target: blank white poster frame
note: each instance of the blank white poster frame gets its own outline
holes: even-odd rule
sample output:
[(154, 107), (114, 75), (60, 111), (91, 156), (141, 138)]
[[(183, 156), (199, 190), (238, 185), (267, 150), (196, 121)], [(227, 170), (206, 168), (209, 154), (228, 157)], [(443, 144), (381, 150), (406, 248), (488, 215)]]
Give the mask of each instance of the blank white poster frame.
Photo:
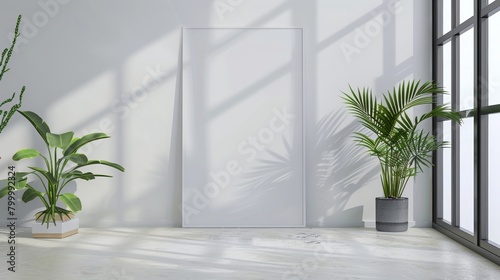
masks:
[(304, 104), (304, 85), (303, 28), (184, 28), (182, 48), (182, 116), (183, 120), (182, 139), (182, 227), (305, 227)]

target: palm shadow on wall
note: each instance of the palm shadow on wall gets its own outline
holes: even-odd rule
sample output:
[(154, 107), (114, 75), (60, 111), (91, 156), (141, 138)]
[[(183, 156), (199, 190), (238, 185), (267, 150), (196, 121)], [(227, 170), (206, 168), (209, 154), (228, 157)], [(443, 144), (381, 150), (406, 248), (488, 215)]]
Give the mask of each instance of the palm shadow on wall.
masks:
[(294, 167), (293, 163), (301, 159), (297, 159), (297, 153), (293, 153), (293, 149), (288, 140), (284, 137), (282, 137), (283, 146), (285, 150), (283, 154), (270, 150), (266, 150), (267, 158), (260, 158), (256, 159), (257, 165), (250, 170), (244, 175), (242, 187), (245, 190), (250, 192), (256, 189), (260, 189), (263, 191), (269, 190), (277, 187), (279, 183), (287, 182), (298, 179), (298, 174), (294, 171)]
[[(316, 141), (313, 152), (314, 164), (306, 167), (316, 169), (311, 173), (315, 174), (315, 185), (306, 186), (307, 194), (311, 197), (321, 197), (320, 201), (308, 201), (307, 205), (319, 206), (322, 212), (322, 218), (320, 222), (322, 226), (363, 226), (363, 205), (347, 208), (348, 203), (354, 193), (376, 178), (379, 172), (378, 167), (371, 161), (362, 148), (355, 145), (352, 136), (353, 132), (362, 130), (361, 126), (355, 119), (346, 124), (346, 112), (341, 109), (328, 114), (319, 121), (316, 126)], [(243, 205), (239, 205), (242, 209), (252, 207), (251, 202), (276, 188), (285, 188), (297, 180), (302, 180), (302, 174), (296, 174), (294, 167), (300, 159), (298, 153), (293, 151), (298, 148), (291, 145), (284, 136), (282, 140), (285, 153), (280, 153), (270, 150), (266, 151), (266, 157), (257, 159), (256, 165), (245, 173), (241, 186), (247, 198)]]
[(351, 226), (364, 226), (363, 219), (363, 205), (348, 208), (348, 203), (354, 193), (376, 178), (379, 172), (378, 168), (369, 158), (364, 149), (356, 145), (352, 136), (354, 131), (363, 131), (362, 127), (355, 119), (347, 122), (347, 111), (340, 109), (324, 116), (316, 125), (316, 145), (313, 153), (315, 166), (315, 185), (310, 192), (316, 192), (320, 195), (310, 195), (314, 197), (320, 197), (321, 201), (311, 202), (319, 206), (323, 213), (319, 222), (323, 226), (334, 226), (338, 227)]
[[(238, 205), (238, 213), (242, 214), (246, 213), (245, 209), (256, 207), (256, 200), (260, 203), (271, 203), (266, 196), (266, 194), (276, 189), (295, 188), (297, 180), (302, 180), (303, 174), (297, 174), (297, 163), (301, 163), (301, 153), (295, 152), (302, 147), (293, 147), (284, 135), (280, 140), (283, 146), (283, 150), (279, 152), (274, 150), (268, 149), (261, 152), (255, 160), (255, 164), (250, 167), (242, 174), (239, 182), (236, 186), (241, 190), (241, 194), (244, 198), (240, 199)], [(301, 205), (292, 205), (297, 208)], [(292, 193), (297, 190), (291, 190)], [(290, 204), (284, 204), (290, 207)], [(275, 202), (278, 204), (281, 202)], [(286, 211), (286, 209), (281, 210)]]

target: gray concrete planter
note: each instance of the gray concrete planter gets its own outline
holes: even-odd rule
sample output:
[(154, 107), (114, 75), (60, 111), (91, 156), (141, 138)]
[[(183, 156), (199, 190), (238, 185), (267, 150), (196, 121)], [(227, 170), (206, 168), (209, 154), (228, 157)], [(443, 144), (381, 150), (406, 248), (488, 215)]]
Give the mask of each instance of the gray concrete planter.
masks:
[(378, 197), (376, 200), (376, 230), (384, 232), (400, 232), (407, 231), (408, 227), (408, 198), (393, 198)]

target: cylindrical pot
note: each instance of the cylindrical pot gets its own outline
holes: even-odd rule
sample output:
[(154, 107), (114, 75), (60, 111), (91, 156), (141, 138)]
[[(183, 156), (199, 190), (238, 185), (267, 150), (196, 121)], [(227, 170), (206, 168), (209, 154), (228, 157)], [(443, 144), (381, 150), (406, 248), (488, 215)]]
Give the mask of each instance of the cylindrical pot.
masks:
[(376, 200), (376, 230), (384, 232), (402, 232), (407, 231), (408, 227), (408, 198), (393, 198), (378, 197)]

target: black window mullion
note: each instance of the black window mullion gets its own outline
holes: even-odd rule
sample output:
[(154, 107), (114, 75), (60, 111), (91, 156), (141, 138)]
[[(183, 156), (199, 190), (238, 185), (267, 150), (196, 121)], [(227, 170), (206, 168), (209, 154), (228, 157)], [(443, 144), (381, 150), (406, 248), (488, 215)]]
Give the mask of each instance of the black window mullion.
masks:
[[(494, 1), (494, 2), (490, 4), (484, 8), (481, 8), (481, 17), (486, 17), (499, 11), (500, 9), (500, 1)], [(485, 4), (486, 3), (488, 2), (484, 0)]]
[(459, 24), (459, 7), (460, 9), (459, 1), (458, 1), (454, 0), (456, 1), (451, 1), (451, 22), (452, 20), (451, 27), (452, 32)]
[[(460, 60), (459, 59), (460, 50), (459, 37), (459, 31), (457, 28), (459, 25), (459, 16), (460, 6), (459, 1), (451, 1), (451, 13), (453, 37), (451, 39), (451, 88), (451, 105), (453, 110), (458, 111), (459, 109), (459, 98), (460, 94), (459, 79)], [(460, 189), (459, 185), (460, 183), (458, 170), (460, 170), (460, 157), (459, 150), (460, 144), (459, 131), (460, 127), (455, 123), (452, 123), (452, 133), (451, 137), (453, 145), (452, 148), (452, 176), (451, 180), (452, 196), (452, 219), (451, 223), (453, 227), (459, 227), (460, 223)]]
[(483, 234), (482, 225), (484, 222), (483, 217), (484, 209), (481, 209), (484, 202), (481, 189), (481, 172), (482, 160), (480, 147), (479, 143), (482, 141), (481, 128), (481, 118), (480, 114), (481, 106), (481, 99), (483, 91), (483, 83), (484, 79), (487, 79), (487, 76), (483, 76), (483, 70), (482, 63), (483, 59), (482, 54), (482, 46), (486, 44), (482, 44), (483, 38), (488, 36), (483, 36), (482, 19), (480, 15), (482, 10), (482, 0), (475, 0), (474, 15), (475, 22), (474, 37), (474, 77), (475, 75), (474, 90), (475, 95), (474, 104), (475, 113), (474, 120), (474, 161), (475, 159), (474, 182), (475, 186), (474, 191), (474, 235), (476, 239), (476, 245), (480, 246), (481, 235)]
[[(442, 63), (437, 63), (438, 61), (442, 61), (442, 47), (439, 47), (437, 43), (438, 35), (442, 33), (443, 28), (442, 21), (443, 8), (442, 1), (432, 1), (432, 7), (433, 11), (432, 16), (432, 61), (433, 59), (432, 68), (432, 76), (435, 83), (442, 81), (442, 73), (443, 67)], [(432, 211), (433, 223), (437, 223), (439, 218), (443, 218), (443, 190), (441, 185), (443, 173), (442, 164), (436, 164), (437, 162), (441, 162), (443, 155), (442, 149), (433, 152), (433, 157), (434, 163), (432, 169), (433, 192)], [(433, 118), (432, 122), (433, 134), (438, 135), (442, 134), (442, 125), (439, 125), (436, 118)], [(442, 104), (442, 96), (439, 96), (438, 102)], [(432, 107), (436, 107), (435, 103)]]
[(500, 104), (495, 104), (497, 105), (486, 106), (481, 108), (481, 110), (480, 114), (482, 115), (486, 115), (496, 113), (500, 113)]
[[(452, 162), (451, 167), (452, 171), (451, 186), (452, 199), (451, 203), (452, 207), (451, 225), (455, 227), (459, 227), (460, 217), (460, 189), (459, 185), (460, 183), (458, 170), (460, 170), (460, 156), (459, 152), (460, 142), (459, 137), (460, 127), (457, 123), (452, 123), (452, 133), (451, 137), (452, 141)], [(453, 110), (458, 111), (459, 105), (460, 88), (459, 85), (459, 76), (460, 62), (459, 57), (460, 51), (460, 47), (458, 35), (452, 37), (451, 46), (451, 105)], [(457, 11), (459, 5), (453, 0), (452, 8), (455, 4), (455, 9), (451, 10)]]
[[(478, 189), (478, 204), (475, 211), (478, 211), (477, 218), (478, 224), (476, 225), (476, 229), (478, 232), (477, 241), (479, 246), (481, 246), (482, 242), (487, 242), (489, 238), (488, 237), (488, 218), (489, 214), (488, 207), (489, 209), (488, 194), (488, 129), (482, 129), (477, 133), (480, 133), (479, 138), (480, 144), (478, 148), (478, 151), (480, 167), (478, 171), (479, 175), (477, 179)], [(479, 127), (488, 128), (488, 115), (481, 115), (476, 118), (481, 122)]]

